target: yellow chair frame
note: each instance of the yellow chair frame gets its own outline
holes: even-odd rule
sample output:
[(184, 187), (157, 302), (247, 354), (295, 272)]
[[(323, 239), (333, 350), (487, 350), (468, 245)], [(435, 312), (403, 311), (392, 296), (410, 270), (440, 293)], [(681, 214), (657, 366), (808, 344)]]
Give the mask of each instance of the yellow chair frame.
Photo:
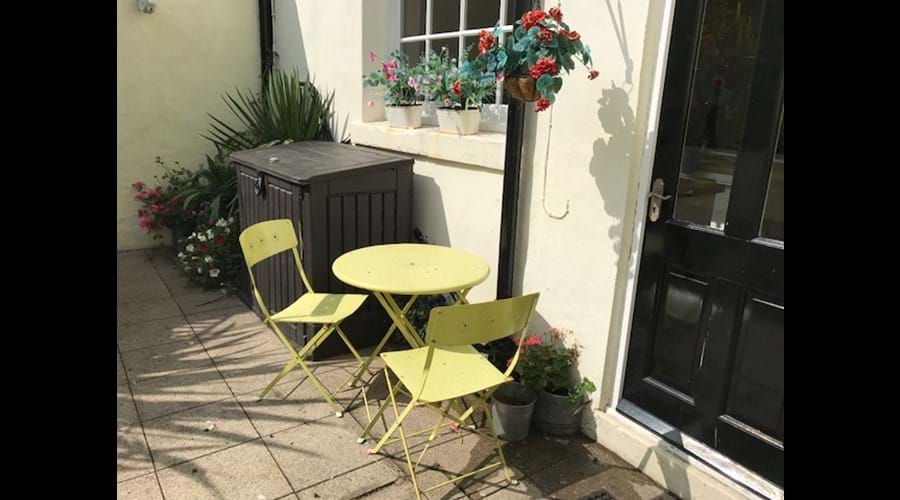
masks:
[[(306, 374), (323, 397), (335, 412), (336, 417), (341, 417), (344, 410), (334, 401), (333, 396), (354, 377), (354, 373), (334, 392), (329, 392), (303, 360), (333, 333), (337, 333), (362, 367), (363, 360), (340, 326), (341, 322), (356, 311), (366, 299), (368, 295), (356, 294), (318, 294), (314, 292), (303, 267), (298, 250), (298, 241), (291, 219), (281, 219), (261, 222), (246, 228), (241, 234), (239, 239), (250, 278), (253, 294), (264, 316), (264, 321), (274, 332), (280, 341), (293, 357), (261, 393), (258, 399), (263, 399), (274, 386), (292, 370), (299, 366)], [(292, 251), (296, 266), (306, 290), (294, 303), (274, 315), (270, 313), (256, 285), (252, 267), (263, 261), (288, 250)], [(278, 326), (278, 322), (287, 323), (315, 323), (323, 325), (298, 352)]]
[[(515, 484), (506, 462), (500, 441), (493, 429), (491, 411), (487, 401), (502, 383), (512, 380), (511, 376), (520, 356), (522, 341), (540, 295), (535, 294), (484, 303), (438, 307), (431, 311), (426, 333), (426, 346), (416, 349), (380, 354), (385, 363), (384, 374), (388, 389), (388, 396), (370, 422), (363, 434), (367, 434), (390, 403), (397, 418), (369, 453), (378, 453), (384, 445), (398, 441), (389, 437), (398, 430), (417, 498), (423, 493), (502, 465), (507, 480)], [(446, 419), (453, 425), (463, 427), (476, 408), (483, 408), (491, 436), (471, 426), (464, 428), (493, 439), (500, 461), (458, 476), (423, 490), (419, 489), (415, 470)], [(519, 332), (516, 351), (505, 372), (501, 373), (474, 348), (472, 344), (482, 344), (510, 336)], [(402, 423), (416, 406), (428, 406), (442, 414), (434, 428), (407, 434)], [(414, 464), (406, 438), (430, 432), (428, 440)], [(460, 415), (452, 415), (453, 401), (474, 394), (478, 400)], [(406, 408), (400, 413), (395, 396), (403, 384), (412, 396)], [(390, 370), (397, 374), (398, 381), (394, 385), (390, 379)]]

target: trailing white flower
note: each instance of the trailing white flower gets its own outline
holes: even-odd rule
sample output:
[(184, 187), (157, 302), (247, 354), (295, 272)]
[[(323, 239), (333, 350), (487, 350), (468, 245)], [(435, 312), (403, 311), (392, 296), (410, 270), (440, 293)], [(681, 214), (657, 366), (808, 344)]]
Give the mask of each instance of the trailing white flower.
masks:
[(207, 263), (211, 263), (213, 260), (214, 259), (210, 256), (206, 256), (204, 259), (205, 262)]
[(215, 269), (210, 269), (209, 273), (210, 277), (215, 278), (219, 276), (220, 271), (221, 270), (213, 268)]
[(208, 229), (206, 233), (207, 238), (209, 239), (213, 239), (215, 235), (214, 231), (212, 229)]
[(186, 255), (182, 252), (179, 252), (177, 256), (178, 256), (179, 259), (183, 259), (185, 256)]
[(225, 233), (228, 234), (230, 234), (231, 231), (229, 227), (228, 229), (226, 226), (225, 231)]
[(205, 235), (201, 233), (202, 234), (198, 234), (197, 239), (201, 242), (206, 242), (207, 240), (206, 236)]
[(216, 223), (215, 225), (218, 227), (226, 227), (229, 223), (224, 218), (220, 218)]
[(200, 274), (202, 274), (203, 270), (202, 267), (198, 267), (197, 269), (197, 273)]
[(193, 244), (188, 244), (185, 249), (190, 253), (194, 252), (194, 248)]

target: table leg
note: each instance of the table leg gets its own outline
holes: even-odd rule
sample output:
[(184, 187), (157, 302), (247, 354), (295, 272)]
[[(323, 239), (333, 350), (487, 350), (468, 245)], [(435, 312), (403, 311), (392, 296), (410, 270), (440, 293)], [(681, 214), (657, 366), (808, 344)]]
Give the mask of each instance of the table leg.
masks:
[[(382, 339), (355, 375), (350, 385), (355, 387), (364, 372), (365, 373), (373, 360), (376, 358), (392, 335), (395, 329), (399, 328), (396, 318), (397, 312), (393, 310), (390, 304), (386, 302), (383, 296), (380, 292), (372, 292), (392, 320), (392, 324)], [(400, 316), (404, 318), (418, 297), (413, 295), (407, 302), (402, 309), (398, 308)], [(405, 331), (401, 329), (401, 333), (408, 342), (411, 342)], [(413, 346), (418, 348), (418, 345)]]
[(393, 313), (392, 317), (397, 324), (398, 329), (403, 333), (405, 338), (412, 348), (415, 348), (424, 346), (424, 342), (419, 336), (414, 327), (406, 317), (406, 313), (402, 311), (393, 296), (387, 293), (383, 293), (383, 298), (389, 305)]

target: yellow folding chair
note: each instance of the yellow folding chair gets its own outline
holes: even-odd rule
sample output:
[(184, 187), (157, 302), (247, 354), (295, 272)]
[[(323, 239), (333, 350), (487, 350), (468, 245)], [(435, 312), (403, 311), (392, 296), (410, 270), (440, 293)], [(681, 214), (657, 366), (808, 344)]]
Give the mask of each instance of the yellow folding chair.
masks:
[[(258, 399), (263, 399), (274, 386), (293, 369), (299, 366), (307, 375), (338, 417), (342, 417), (343, 409), (334, 402), (333, 396), (307, 366), (303, 359), (336, 331), (361, 366), (363, 360), (341, 328), (340, 323), (358, 309), (368, 296), (359, 294), (330, 294), (314, 293), (303, 267), (297, 247), (298, 242), (292, 221), (287, 218), (257, 223), (245, 229), (239, 239), (251, 281), (254, 296), (265, 318), (265, 323), (269, 325), (293, 357), (261, 393)], [(292, 251), (296, 266), (306, 290), (296, 301), (274, 315), (269, 312), (257, 287), (253, 272), (253, 266), (288, 249)], [(298, 353), (279, 328), (278, 323), (305, 323), (322, 324), (320, 328)]]
[[(364, 432), (365, 436), (390, 402), (397, 418), (370, 453), (378, 453), (385, 444), (397, 441), (388, 439), (398, 429), (417, 498), (423, 493), (502, 465), (507, 480), (515, 484), (505, 460), (500, 441), (493, 429), (491, 411), (486, 401), (501, 384), (510, 380), (519, 357), (525, 330), (535, 308), (539, 295), (535, 294), (483, 303), (432, 308), (426, 332), (426, 346), (416, 349), (380, 354), (385, 363), (384, 373), (388, 388), (388, 396)], [(468, 429), (493, 439), (499, 456), (500, 461), (422, 490), (418, 486), (415, 470), (446, 418), (463, 427), (467, 418), (479, 407), (484, 410), (491, 436), (472, 428)], [(427, 443), (413, 464), (403, 423), (415, 406), (427, 405), (441, 413), (440, 419), (432, 429)], [(509, 336), (519, 331), (518, 347), (505, 372), (501, 372), (474, 348), (472, 344), (482, 344)], [(453, 415), (450, 410), (454, 408), (453, 401), (473, 394), (479, 399), (460, 415)], [(413, 397), (407, 407), (400, 413), (395, 396), (402, 384)], [(392, 384), (389, 375), (392, 371), (399, 380), (396, 385)], [(413, 433), (409, 435), (423, 434), (428, 430)]]

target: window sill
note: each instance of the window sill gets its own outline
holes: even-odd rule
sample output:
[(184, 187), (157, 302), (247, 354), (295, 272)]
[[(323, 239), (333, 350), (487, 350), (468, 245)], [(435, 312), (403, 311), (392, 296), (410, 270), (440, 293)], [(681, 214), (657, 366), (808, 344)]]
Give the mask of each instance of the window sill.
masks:
[(427, 126), (417, 129), (399, 129), (390, 127), (386, 121), (381, 122), (355, 123), (351, 125), (351, 136), (354, 144), (363, 145), (407, 153), (415, 155), (473, 165), (488, 169), (502, 171), (504, 166), (505, 146), (506, 135), (502, 133), (484, 131), (474, 135), (462, 136), (440, 132), (437, 127)]

